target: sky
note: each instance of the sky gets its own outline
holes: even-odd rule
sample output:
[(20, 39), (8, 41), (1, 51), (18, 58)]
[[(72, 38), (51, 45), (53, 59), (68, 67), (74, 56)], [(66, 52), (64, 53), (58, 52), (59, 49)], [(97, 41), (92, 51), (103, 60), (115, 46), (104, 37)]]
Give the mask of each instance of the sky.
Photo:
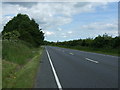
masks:
[(39, 28), (42, 28), (42, 30), (45, 34), (45, 40), (50, 41), (65, 41), (77, 39), (93, 38), (99, 35), (102, 35), (106, 33), (109, 35), (114, 36), (112, 37), (118, 36), (118, 3), (116, 2), (3, 2), (2, 5), (2, 27), (0, 27), (1, 32), (2, 30), (4, 25), (11, 19), (19, 13), (26, 14), (31, 18), (34, 18), (37, 23), (39, 24)]

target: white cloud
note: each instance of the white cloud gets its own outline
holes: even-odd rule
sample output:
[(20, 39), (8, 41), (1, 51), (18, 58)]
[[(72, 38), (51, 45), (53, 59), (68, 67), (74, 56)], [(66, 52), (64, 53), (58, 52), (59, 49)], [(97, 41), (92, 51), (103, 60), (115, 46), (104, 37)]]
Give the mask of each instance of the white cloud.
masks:
[(61, 28), (57, 28), (58, 31), (62, 31), (62, 29)]
[[(79, 30), (80, 28), (80, 31), (78, 32), (83, 33), (84, 33), (84, 34), (86, 38), (87, 37), (94, 37), (98, 35), (102, 35), (106, 33), (113, 36), (118, 36), (118, 23), (115, 21), (113, 21), (113, 23), (100, 22), (96, 22), (85, 25), (80, 26)], [(83, 32), (87, 32), (85, 33)]]
[(42, 31), (46, 34), (44, 35), (47, 36), (54, 35), (56, 33), (48, 31)]
[(98, 22), (94, 22), (96, 23), (91, 23), (87, 25), (84, 25), (80, 28), (84, 29), (95, 30), (101, 30), (106, 31), (104, 30), (112, 31), (110, 30), (114, 31), (118, 30), (118, 26), (117, 22), (110, 23)]
[(76, 34), (72, 32), (74, 31), (67, 31), (62, 33), (57, 33), (59, 37), (60, 36), (62, 38), (67, 38), (70, 39), (71, 38)]
[(118, 2), (120, 0), (15, 0), (17, 1), (11, 0), (5, 0), (2, 2)]
[(66, 38), (68, 36), (64, 35), (63, 37)]
[(72, 31), (68, 31), (68, 34), (72, 34), (73, 32)]
[[(68, 3), (37, 3), (32, 5), (31, 3), (31, 7), (29, 6), (30, 7), (25, 7), (25, 4), (27, 5), (27, 3), (24, 4), (25, 3), (18, 4), (19, 3), (13, 4), (7, 3), (3, 3), (3, 16), (6, 17), (6, 15), (13, 15), (13, 16), (17, 14), (18, 13), (24, 13), (29, 15), (30, 17), (35, 19), (41, 26), (42, 27), (46, 29), (48, 29), (54, 27), (59, 27), (59, 26), (67, 24), (72, 22), (72, 16), (78, 13), (91, 12), (95, 11), (95, 8), (99, 6), (101, 7), (105, 5), (105, 3), (101, 2), (102, 3), (98, 3), (86, 2), (88, 3), (81, 2), (83, 3), (77, 2), (70, 2), (72, 3), (66, 2)], [(4, 25), (8, 20), (4, 21), (3, 22)]]

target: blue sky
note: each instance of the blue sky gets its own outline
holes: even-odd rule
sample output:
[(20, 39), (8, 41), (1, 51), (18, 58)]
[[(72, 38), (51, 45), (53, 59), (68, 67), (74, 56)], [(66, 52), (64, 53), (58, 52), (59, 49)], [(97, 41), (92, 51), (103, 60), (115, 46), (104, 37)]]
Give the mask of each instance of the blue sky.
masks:
[(102, 34), (106, 33), (113, 36), (114, 37), (118, 35), (118, 12), (118, 3), (116, 2), (96, 2), (98, 3), (92, 2), (82, 2), (64, 3), (22, 3), (18, 2), (20, 3), (3, 3), (3, 26), (13, 17), (19, 13), (21, 13), (29, 15), (30, 17), (35, 19), (36, 21), (40, 26), (45, 34), (45, 40), (52, 41), (61, 41), (72, 40), (82, 38), (86, 38), (90, 37), (93, 38), (99, 35), (104, 35)]
[(118, 3), (116, 2), (112, 3), (109, 3), (105, 9), (104, 9), (100, 7), (96, 8), (97, 9), (93, 12), (80, 13), (73, 16), (72, 17), (73, 21), (69, 24), (68, 25), (64, 25), (64, 28), (67, 27), (75, 25), (73, 26), (75, 26), (87, 24), (94, 22), (111, 22), (112, 24), (113, 20), (117, 20), (118, 16), (118, 5), (117, 7)]

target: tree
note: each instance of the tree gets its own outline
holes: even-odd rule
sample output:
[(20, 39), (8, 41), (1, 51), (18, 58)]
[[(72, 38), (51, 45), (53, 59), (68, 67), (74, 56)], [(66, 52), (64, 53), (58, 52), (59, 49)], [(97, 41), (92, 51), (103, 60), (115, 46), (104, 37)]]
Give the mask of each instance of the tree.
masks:
[(15, 31), (10, 32), (4, 33), (3, 37), (2, 35), (3, 40), (5, 40), (14, 41), (15, 39), (15, 41), (18, 40), (19, 36), (20, 36), (19, 32)]
[(44, 32), (43, 34), (42, 29), (39, 29), (39, 25), (36, 23), (34, 19), (30, 19), (28, 15), (24, 14), (18, 14), (17, 16), (13, 17), (14, 18), (10, 20), (4, 27), (3, 32), (2, 30), (2, 35), (6, 34), (7, 33), (11, 33), (9, 32), (15, 31), (19, 32), (19, 35), (20, 33), (19, 39), (27, 42), (33, 45), (34, 46), (38, 46), (43, 44), (44, 36)]
[(115, 48), (120, 48), (120, 36), (116, 36), (116, 37), (112, 39), (112, 47)]

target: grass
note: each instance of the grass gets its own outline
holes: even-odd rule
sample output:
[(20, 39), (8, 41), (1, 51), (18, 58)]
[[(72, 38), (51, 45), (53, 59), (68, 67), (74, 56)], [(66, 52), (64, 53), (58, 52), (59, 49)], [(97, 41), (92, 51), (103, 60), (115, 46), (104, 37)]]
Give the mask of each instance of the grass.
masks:
[(0, 89), (2, 89), (2, 41), (0, 36)]
[(103, 54), (116, 56), (120, 56), (120, 51), (119, 53), (120, 49), (116, 49), (102, 48), (93, 48), (89, 47), (77, 46), (69, 46), (71, 47), (65, 46), (57, 46), (60, 47), (72, 49), (84, 51), (98, 53)]
[(7, 41), (3, 41), (3, 47), (2, 54), (2, 58), (9, 61), (19, 64), (21, 64), (21, 65), (27, 62), (27, 60), (28, 60), (34, 56), (34, 49), (29, 47), (25, 44), (23, 42), (19, 41), (17, 43), (15, 42)]
[(11, 80), (15, 78), (13, 77), (15, 72), (17, 69), (18, 67), (19, 69), (19, 65), (14, 63), (8, 62), (10, 61), (3, 60), (2, 63), (2, 72), (3, 70), (2, 75), (3, 80), (2, 83), (2, 87), (5, 88), (13, 86), (11, 85), (11, 83), (12, 85)]
[(36, 74), (40, 59), (39, 60), (39, 56), (35, 56), (31, 61), (24, 66), (24, 68), (22, 68), (18, 73), (17, 71), (15, 78), (16, 76), (16, 80), (14, 81), (18, 82), (14, 84), (14, 88), (22, 88), (20, 87), (25, 88), (33, 88), (35, 80), (35, 78)]
[[(37, 48), (29, 47), (23, 43), (20, 42), (18, 43), (4, 42), (4, 46), (5, 44), (3, 51), (4, 59), (2, 61), (2, 87), (5, 88), (33, 88), (34, 82), (35, 84), (35, 79), (38, 66), (39, 66), (40, 58), (41, 55), (43, 50), (43, 47)], [(7, 48), (6, 50), (4, 49)]]
[(40, 59), (40, 55), (42, 54), (42, 50), (44, 49), (40, 49), (39, 52), (40, 53), (38, 53), (28, 62), (23, 66), (22, 67), (18, 64), (12, 63), (8, 61), (3, 60), (3, 88), (33, 88), (33, 87), (35, 80), (37, 69), (39, 65)]
[(0, 58), (0, 90), (2, 87), (2, 60)]

